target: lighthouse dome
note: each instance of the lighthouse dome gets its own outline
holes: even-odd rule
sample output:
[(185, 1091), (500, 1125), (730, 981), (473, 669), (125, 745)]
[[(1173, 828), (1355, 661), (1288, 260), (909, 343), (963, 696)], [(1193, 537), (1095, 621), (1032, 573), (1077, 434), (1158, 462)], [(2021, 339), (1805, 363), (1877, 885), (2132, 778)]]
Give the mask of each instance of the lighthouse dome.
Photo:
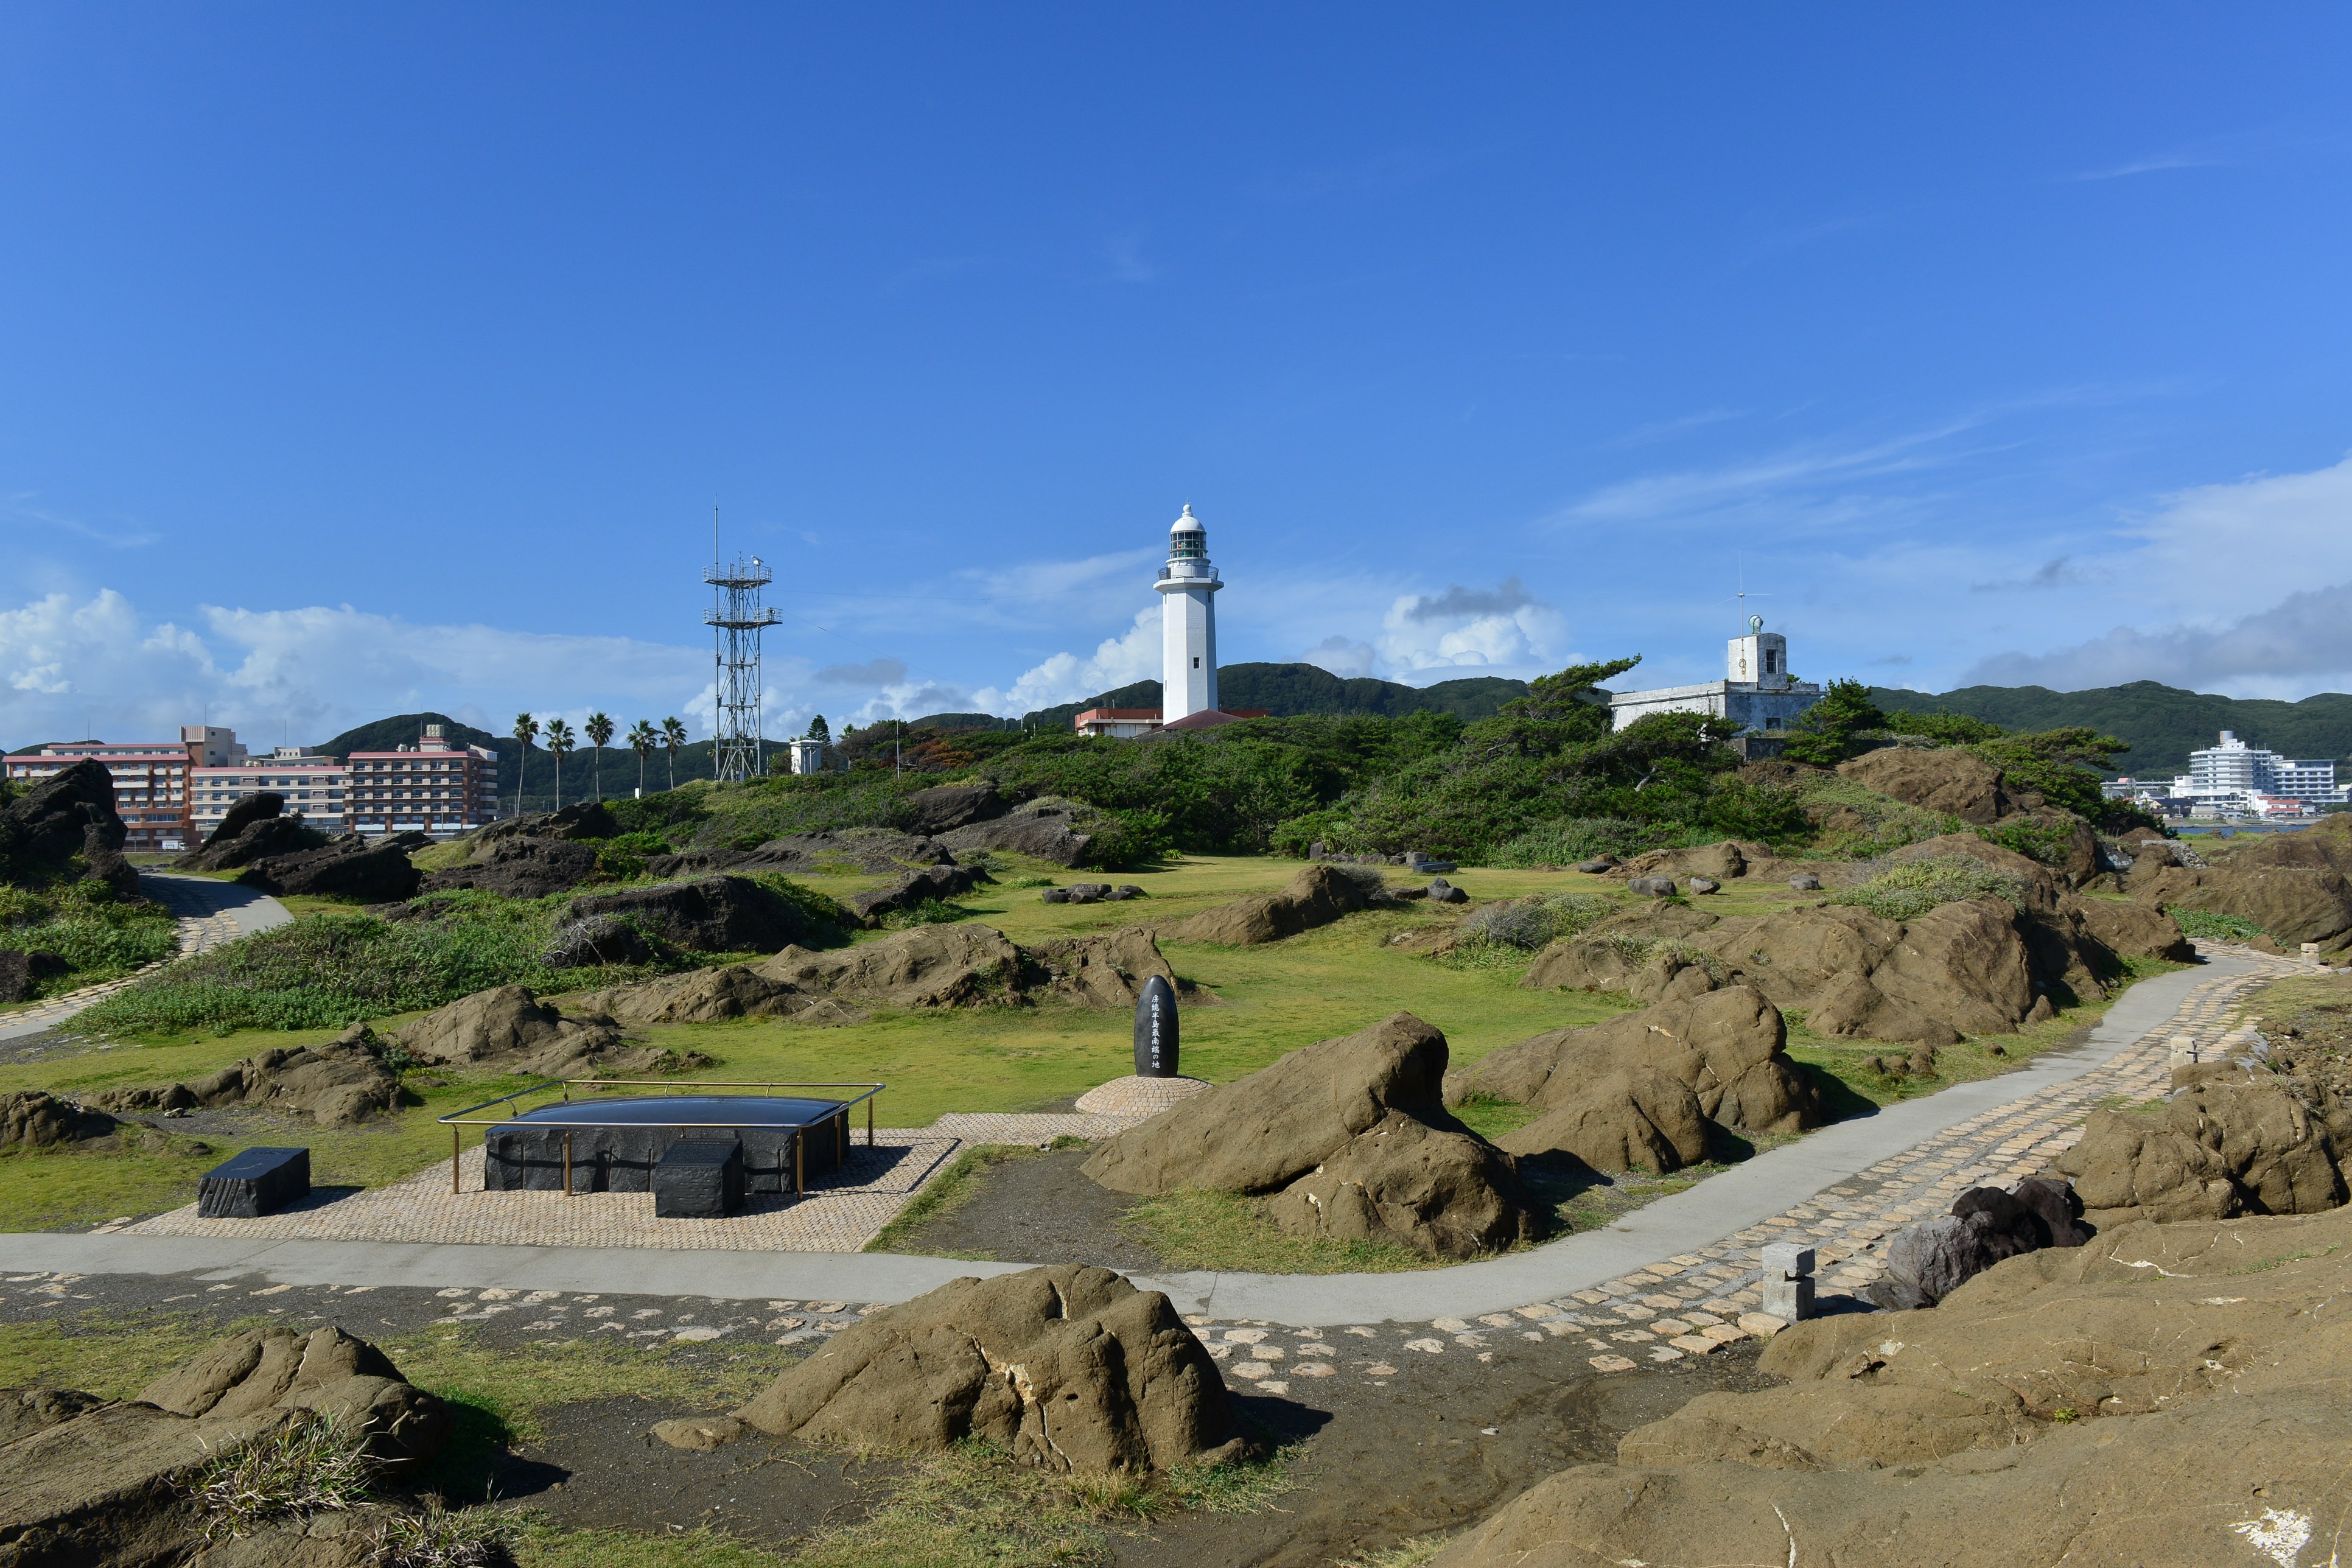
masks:
[(1193, 515), (1188, 502), (1171, 529), (1171, 560), (1204, 560), (1206, 555), (1204, 525)]

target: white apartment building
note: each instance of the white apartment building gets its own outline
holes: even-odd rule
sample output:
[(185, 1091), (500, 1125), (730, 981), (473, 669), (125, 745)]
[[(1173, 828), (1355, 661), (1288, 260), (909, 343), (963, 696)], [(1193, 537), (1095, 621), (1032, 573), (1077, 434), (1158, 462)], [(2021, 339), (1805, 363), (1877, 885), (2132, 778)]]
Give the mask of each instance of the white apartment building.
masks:
[(2174, 778), (2172, 795), (2203, 806), (2257, 814), (2261, 797), (2276, 797), (2321, 805), (2347, 803), (2347, 791), (2337, 785), (2334, 759), (2289, 759), (2267, 749), (2252, 747), (2223, 730), (2216, 746), (2190, 752), (2191, 772)]
[(281, 746), (265, 759), (246, 758), (230, 765), (192, 769), (191, 821), (195, 842), (201, 844), (216, 829), (226, 812), (242, 797), (268, 791), (280, 794), (285, 799), (284, 814), (302, 817), (307, 825), (333, 835), (352, 830), (349, 771), (339, 760), (318, 754), (311, 747)]

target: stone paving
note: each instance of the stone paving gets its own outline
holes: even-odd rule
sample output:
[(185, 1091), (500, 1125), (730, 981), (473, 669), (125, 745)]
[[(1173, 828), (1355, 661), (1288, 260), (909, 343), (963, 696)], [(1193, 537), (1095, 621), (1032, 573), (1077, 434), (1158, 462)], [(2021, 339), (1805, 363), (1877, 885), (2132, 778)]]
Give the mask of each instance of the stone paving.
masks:
[[(41, 1032), (67, 1020), (107, 996), (172, 963), (239, 938), (248, 928), (216, 895), (207, 895), (212, 884), (205, 879), (142, 874), (142, 890), (175, 914), (178, 945), (174, 958), (146, 965), (130, 975), (47, 998), (31, 1005), (0, 1014), (0, 1039)], [(284, 912), (273, 900), (257, 900), (282, 916)]]
[(446, 1160), (396, 1183), (367, 1190), (320, 1188), (306, 1203), (257, 1219), (201, 1219), (194, 1204), (141, 1223), (100, 1226), (98, 1233), (246, 1239), (301, 1239), (780, 1252), (857, 1252), (899, 1211), (918, 1190), (966, 1147), (982, 1143), (1045, 1143), (1059, 1136), (1102, 1138), (1142, 1120), (1141, 1115), (949, 1113), (921, 1131), (877, 1129), (872, 1147), (854, 1140), (845, 1170), (813, 1181), (804, 1197), (754, 1195), (743, 1214), (721, 1219), (656, 1219), (650, 1194), (482, 1191), (484, 1154), (478, 1144), (465, 1151), (459, 1162), (459, 1192), (454, 1194)]

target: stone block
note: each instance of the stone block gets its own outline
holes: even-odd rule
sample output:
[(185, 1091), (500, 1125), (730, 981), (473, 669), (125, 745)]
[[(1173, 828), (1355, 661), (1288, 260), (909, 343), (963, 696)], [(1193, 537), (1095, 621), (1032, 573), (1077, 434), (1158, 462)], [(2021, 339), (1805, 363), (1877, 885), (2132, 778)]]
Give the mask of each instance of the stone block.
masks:
[(310, 1188), (310, 1152), (307, 1148), (255, 1147), (244, 1151), (200, 1177), (198, 1215), (205, 1218), (255, 1218), (272, 1214), (309, 1194)]
[(651, 1180), (656, 1217), (718, 1218), (739, 1213), (744, 1202), (745, 1184), (741, 1149), (736, 1142), (680, 1142), (672, 1145), (657, 1163)]

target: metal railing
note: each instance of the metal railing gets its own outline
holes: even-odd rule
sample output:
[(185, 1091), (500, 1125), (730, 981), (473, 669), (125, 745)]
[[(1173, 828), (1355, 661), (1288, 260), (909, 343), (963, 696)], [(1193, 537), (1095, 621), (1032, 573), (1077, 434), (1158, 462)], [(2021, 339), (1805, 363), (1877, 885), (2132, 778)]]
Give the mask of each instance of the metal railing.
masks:
[[(755, 1125), (788, 1129), (794, 1132), (794, 1196), (805, 1195), (805, 1131), (828, 1120), (835, 1124), (838, 1138), (837, 1159), (845, 1161), (849, 1136), (846, 1112), (862, 1102), (866, 1111), (866, 1147), (874, 1147), (874, 1099), (887, 1084), (864, 1081), (834, 1082), (628, 1080), (593, 1079), (544, 1080), (506, 1095), (436, 1118), (452, 1131), (452, 1194), (461, 1194), (462, 1128), (469, 1124), (495, 1128), (524, 1121), (524, 1112), (484, 1118), (474, 1113), (551, 1090), (562, 1089), (562, 1103), (570, 1104), (574, 1085), (602, 1090), (633, 1088), (658, 1089), (676, 1098), (708, 1091), (757, 1089), (772, 1099), (782, 1089), (856, 1089), (864, 1092), (833, 1103), (833, 1109), (812, 1120), (799, 1122), (761, 1122)], [(567, 1121), (563, 1126), (563, 1194), (574, 1195), (572, 1132), (575, 1129), (668, 1127), (681, 1132), (688, 1129), (721, 1129), (740, 1131), (749, 1123), (739, 1121)], [(488, 1191), (487, 1143), (488, 1133), (485, 1131), (485, 1191)]]

